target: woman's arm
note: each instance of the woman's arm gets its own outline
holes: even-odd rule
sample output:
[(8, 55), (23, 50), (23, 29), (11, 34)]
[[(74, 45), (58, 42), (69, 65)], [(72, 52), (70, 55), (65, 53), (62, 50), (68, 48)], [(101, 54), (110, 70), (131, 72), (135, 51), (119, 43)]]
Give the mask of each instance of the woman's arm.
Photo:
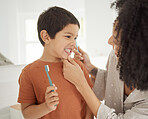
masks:
[(95, 117), (97, 116), (98, 108), (99, 108), (101, 103), (95, 95), (91, 88), (90, 87), (87, 82), (85, 82), (80, 85), (76, 85), (76, 87), (83, 97), (88, 105), (88, 106), (92, 112)]
[[(63, 70), (64, 78), (65, 78), (76, 86), (77, 89), (81, 94), (85, 100), (88, 105), (88, 106), (94, 115), (96, 116), (97, 114), (98, 109), (101, 103), (95, 95), (94, 93), (88, 84), (83, 73), (83, 72), (79, 66), (74, 60), (69, 57), (69, 61), (72, 63), (70, 63), (66, 60), (63, 61), (64, 65), (63, 66)], [(70, 67), (70, 71), (69, 69)]]
[(148, 106), (148, 101), (146, 98), (145, 103), (143, 100), (140, 104), (138, 100), (137, 102), (137, 106), (133, 105), (133, 107), (131, 107), (131, 109), (125, 111), (127, 112), (123, 113), (116, 114), (115, 110), (101, 103), (98, 98), (97, 98), (92, 90), (89, 86), (81, 69), (77, 63), (72, 59), (69, 57), (68, 56), (68, 61), (66, 60), (63, 61), (64, 65), (63, 66), (63, 72), (65, 79), (66, 79), (75, 85), (77, 89), (81, 94), (85, 100), (87, 104), (92, 112), (96, 117), (98, 119), (134, 119), (138, 117), (138, 119), (144, 119), (148, 118), (147, 114), (148, 110), (144, 107)]

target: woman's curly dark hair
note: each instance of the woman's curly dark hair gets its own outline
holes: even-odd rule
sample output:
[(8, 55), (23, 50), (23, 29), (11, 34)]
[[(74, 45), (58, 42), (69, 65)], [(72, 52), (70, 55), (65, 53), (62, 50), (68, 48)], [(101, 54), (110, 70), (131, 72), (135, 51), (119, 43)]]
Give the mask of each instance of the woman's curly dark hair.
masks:
[[(118, 67), (120, 71), (120, 79), (124, 81), (126, 85), (132, 89), (133, 87), (138, 89), (139, 90), (148, 90), (148, 0), (126, 0), (124, 4), (122, 6), (119, 11), (118, 21), (117, 30), (118, 34), (121, 33), (120, 45), (120, 49), (118, 53), (119, 57)], [(121, 0), (117, 0), (119, 1)]]
[(127, 0), (118, 0), (114, 1), (111, 5), (111, 8), (115, 7), (115, 9), (119, 11), (122, 7), (123, 5)]

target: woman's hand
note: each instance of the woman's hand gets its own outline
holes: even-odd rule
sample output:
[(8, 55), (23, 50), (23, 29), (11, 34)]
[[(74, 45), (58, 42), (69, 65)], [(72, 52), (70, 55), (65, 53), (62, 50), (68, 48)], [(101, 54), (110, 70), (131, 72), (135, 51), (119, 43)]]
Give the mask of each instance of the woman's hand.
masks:
[(88, 106), (93, 114), (94, 115), (96, 116), (98, 111), (98, 109), (101, 103), (100, 102), (97, 97), (96, 97), (94, 93), (88, 84), (86, 80), (83, 72), (80, 67), (74, 60), (70, 58), (70, 57), (69, 55), (68, 60), (63, 60), (63, 74), (65, 79), (66, 79), (76, 86), (77, 90), (78, 90), (85, 100)]
[(78, 46), (79, 53), (77, 50), (74, 50), (74, 54), (75, 52), (74, 58), (81, 60), (85, 66), (89, 73), (94, 67), (91, 63), (91, 62), (87, 53), (85, 52)]
[(82, 83), (86, 82), (86, 80), (83, 72), (78, 64), (71, 58), (70, 57), (69, 55), (68, 60), (63, 60), (63, 74), (65, 79), (69, 81), (76, 86), (77, 89)]

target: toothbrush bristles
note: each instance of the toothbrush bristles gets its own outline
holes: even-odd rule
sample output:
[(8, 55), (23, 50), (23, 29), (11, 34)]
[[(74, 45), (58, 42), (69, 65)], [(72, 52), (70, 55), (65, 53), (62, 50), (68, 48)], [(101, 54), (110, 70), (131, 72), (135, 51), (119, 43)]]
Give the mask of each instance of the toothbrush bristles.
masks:
[(49, 66), (47, 65), (46, 64), (48, 71), (49, 73)]

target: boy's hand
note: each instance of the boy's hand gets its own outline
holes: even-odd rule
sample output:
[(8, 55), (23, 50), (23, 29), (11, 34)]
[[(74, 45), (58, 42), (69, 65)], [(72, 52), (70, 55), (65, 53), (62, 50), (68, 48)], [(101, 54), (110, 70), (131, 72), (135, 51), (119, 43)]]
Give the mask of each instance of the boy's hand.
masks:
[(81, 52), (79, 52), (76, 50), (72, 51), (75, 53), (74, 58), (82, 61), (89, 73), (91, 71), (92, 67), (94, 67), (91, 63), (91, 62), (87, 53), (85, 52), (78, 46), (78, 50)]
[[(56, 93), (57, 87), (53, 86), (48, 86), (50, 87), (47, 87), (45, 94), (45, 103), (49, 109), (49, 110), (53, 111), (57, 108), (57, 104), (59, 104), (59, 99), (57, 91)], [(53, 90), (55, 91), (52, 91)]]

